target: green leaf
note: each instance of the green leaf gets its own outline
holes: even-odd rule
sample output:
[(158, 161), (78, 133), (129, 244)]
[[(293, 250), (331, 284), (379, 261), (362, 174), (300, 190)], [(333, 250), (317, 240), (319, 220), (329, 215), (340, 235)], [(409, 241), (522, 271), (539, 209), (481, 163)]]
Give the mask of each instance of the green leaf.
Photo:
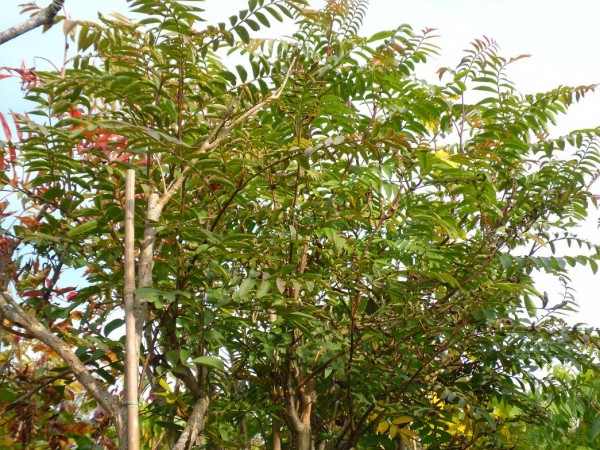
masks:
[(590, 437), (591, 441), (594, 441), (600, 434), (600, 415), (598, 415), (595, 419), (592, 425), (590, 432)]
[(18, 396), (15, 392), (9, 389), (4, 388), (0, 388), (0, 400), (4, 403), (9, 404), (13, 402)]
[(265, 10), (267, 10), (277, 21), (282, 22), (283, 20), (283, 18), (279, 12), (274, 8), (270, 6), (265, 6)]
[(259, 31), (261, 27), (260, 26), (257, 22), (251, 19), (248, 19), (244, 22), (254, 31)]
[(98, 224), (96, 220), (88, 220), (82, 224), (75, 227), (68, 231), (66, 235), (70, 238), (80, 235), (95, 229), (96, 228)]
[(161, 291), (151, 288), (137, 288), (134, 292), (135, 298), (152, 303), (159, 309), (163, 307), (163, 303), (162, 298)]
[(592, 270), (593, 274), (596, 274), (598, 271), (598, 264), (595, 260), (591, 259), (589, 259), (588, 262)]
[(240, 25), (233, 28), (240, 38), (244, 43), (248, 44), (250, 40), (250, 37), (248, 31), (242, 26)]
[(193, 359), (192, 362), (196, 364), (217, 369), (221, 371), (225, 371), (226, 369), (224, 363), (221, 359), (215, 357), (209, 356), (201, 356)]
[(271, 283), (267, 280), (263, 280), (260, 285), (256, 293), (256, 298), (259, 299), (264, 296), (269, 292), (271, 287)]
[(536, 313), (537, 313), (537, 309), (532, 299), (529, 295), (525, 295), (524, 298), (525, 305), (527, 312), (530, 317), (535, 317)]
[(391, 30), (386, 30), (375, 33), (366, 42), (371, 43), (379, 40), (386, 39), (392, 37), (396, 34), (396, 32)]
[(104, 328), (103, 334), (107, 337), (114, 331), (118, 329), (123, 327), (125, 324), (125, 320), (123, 319), (118, 318), (109, 322)]
[(249, 278), (246, 278), (240, 285), (239, 289), (235, 292), (234, 297), (235, 298), (243, 298), (247, 297), (255, 285), (257, 280)]
[(258, 19), (260, 23), (266, 27), (270, 27), (270, 24), (268, 20), (264, 14), (258, 11), (254, 13), (256, 18)]
[(236, 68), (236, 70), (240, 76), (240, 78), (242, 82), (246, 82), (248, 77), (248, 75), (246, 69), (241, 65), (237, 65)]
[(285, 290), (287, 285), (286, 281), (281, 278), (277, 277), (279, 278), (276, 278), (276, 285), (280, 294), (283, 294)]

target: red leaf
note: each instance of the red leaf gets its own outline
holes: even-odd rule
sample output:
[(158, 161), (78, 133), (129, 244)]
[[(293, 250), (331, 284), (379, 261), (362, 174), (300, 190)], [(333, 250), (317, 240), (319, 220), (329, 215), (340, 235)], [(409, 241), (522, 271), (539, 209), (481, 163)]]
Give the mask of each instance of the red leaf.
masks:
[(18, 116), (13, 112), (11, 114), (13, 118), (13, 122), (15, 126), (19, 140), (20, 141), (24, 140), (23, 139), (23, 134), (18, 120)]
[(74, 118), (78, 118), (83, 116), (83, 113), (81, 109), (76, 107), (71, 107), (69, 111), (70, 115)]
[(68, 287), (60, 288), (55, 289), (58, 294), (63, 294), (69, 292), (75, 291), (77, 287), (71, 286)]
[(9, 126), (3, 113), (0, 112), (0, 122), (2, 122), (2, 124), (6, 138), (9, 140), (7, 141), (12, 141), (12, 134)]
[(41, 297), (44, 293), (43, 291), (39, 290), (29, 290), (21, 293), (21, 297)]

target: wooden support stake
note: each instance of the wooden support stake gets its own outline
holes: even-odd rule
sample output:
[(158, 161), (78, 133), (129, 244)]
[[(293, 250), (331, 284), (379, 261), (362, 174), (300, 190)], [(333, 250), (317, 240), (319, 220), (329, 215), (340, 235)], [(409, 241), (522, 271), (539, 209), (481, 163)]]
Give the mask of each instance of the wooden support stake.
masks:
[(128, 450), (139, 450), (139, 417), (138, 392), (139, 360), (137, 344), (139, 340), (136, 334), (135, 301), (134, 293), (135, 287), (134, 224), (135, 190), (135, 171), (128, 168), (126, 172), (125, 195), (125, 241), (124, 252), (125, 270), (124, 299), (126, 334), (125, 363), (125, 403), (127, 407), (127, 428)]

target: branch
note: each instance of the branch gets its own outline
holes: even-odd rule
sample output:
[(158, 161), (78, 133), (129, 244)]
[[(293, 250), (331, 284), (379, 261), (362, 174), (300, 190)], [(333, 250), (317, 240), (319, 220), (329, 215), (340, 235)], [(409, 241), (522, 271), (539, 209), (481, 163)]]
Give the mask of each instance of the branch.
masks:
[(209, 400), (207, 395), (205, 395), (197, 400), (188, 419), (186, 426), (172, 450), (186, 450), (191, 449), (200, 432), (203, 431), (207, 412), (209, 404)]
[[(228, 138), (234, 129), (259, 111), (268, 104), (275, 100), (279, 99), (285, 88), (291, 75), (296, 62), (296, 58), (294, 58), (289, 67), (280, 86), (272, 95), (268, 95), (255, 105), (247, 110), (229, 124), (225, 126), (225, 122), (218, 125), (199, 148), (199, 153), (205, 153), (214, 150), (224, 139)], [(183, 171), (176, 180), (171, 183), (158, 202), (158, 208), (160, 212), (173, 196), (182, 187), (187, 175)]]
[(53, 0), (51, 4), (34, 15), (21, 24), (11, 27), (4, 31), (0, 32), (0, 45), (32, 30), (42, 25), (50, 25), (53, 23), (56, 16), (62, 7), (65, 0)]
[(37, 393), (55, 381), (64, 378), (72, 372), (69, 368), (47, 379), (34, 388), (22, 395), (18, 398), (10, 403), (0, 410), (0, 414), (4, 414), (12, 408), (30, 398)]
[(67, 364), (78, 380), (94, 398), (103, 409), (107, 412), (119, 429), (122, 421), (120, 411), (121, 407), (116, 397), (106, 390), (102, 384), (88, 371), (83, 363), (75, 354), (67, 344), (56, 336), (35, 318), (26, 313), (18, 304), (15, 300), (10, 297), (6, 291), (0, 291), (0, 315), (14, 324), (23, 328), (34, 338), (45, 344), (58, 354)]
[(30, 339), (34, 338), (32, 336), (25, 333), (20, 332), (3, 324), (4, 323), (0, 323), (0, 327), (9, 333), (21, 337), (25, 339)]
[(299, 430), (302, 426), (302, 422), (298, 413), (296, 405), (295, 393), (292, 384), (292, 378), (289, 367), (285, 374), (285, 382), (284, 395), (286, 406), (285, 410), (287, 418), (294, 430)]

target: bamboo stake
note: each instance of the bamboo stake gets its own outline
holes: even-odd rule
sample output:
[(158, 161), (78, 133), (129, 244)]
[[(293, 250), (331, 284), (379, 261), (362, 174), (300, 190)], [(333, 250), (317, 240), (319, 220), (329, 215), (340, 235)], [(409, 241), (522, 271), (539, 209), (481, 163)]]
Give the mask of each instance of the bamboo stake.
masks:
[(134, 226), (135, 186), (135, 171), (128, 168), (126, 172), (125, 195), (125, 244), (124, 251), (125, 269), (124, 302), (126, 329), (125, 368), (125, 403), (127, 407), (127, 450), (139, 450), (139, 420), (138, 389), (139, 365), (137, 344), (139, 340), (136, 335), (135, 302), (134, 294), (135, 286)]

